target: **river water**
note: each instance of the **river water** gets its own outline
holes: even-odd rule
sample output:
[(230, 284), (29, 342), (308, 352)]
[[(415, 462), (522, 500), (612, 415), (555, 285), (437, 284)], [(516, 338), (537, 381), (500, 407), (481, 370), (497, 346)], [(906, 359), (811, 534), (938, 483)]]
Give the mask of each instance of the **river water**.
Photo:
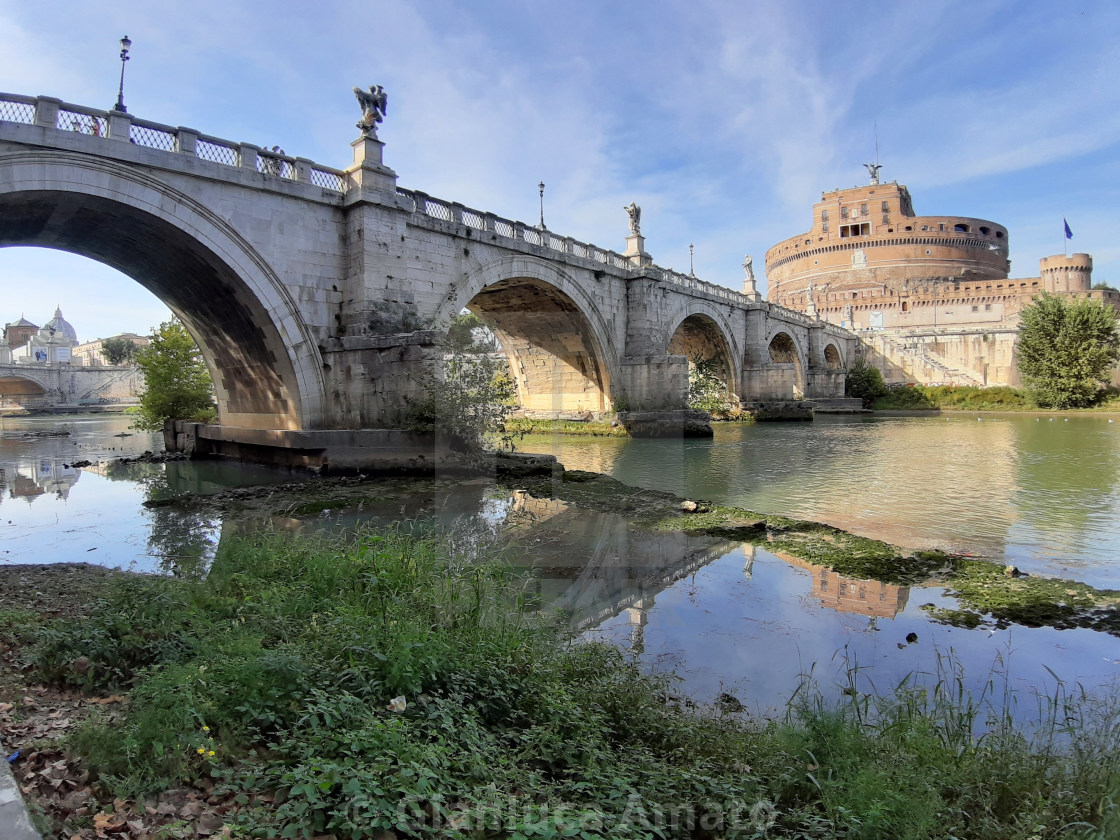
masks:
[[(266, 522), (141, 504), (181, 493), (293, 481), (293, 474), (212, 462), (116, 463), (112, 460), (159, 448), (158, 436), (130, 432), (127, 418), (98, 415), (0, 420), (0, 565), (84, 561), (148, 572), (183, 573), (206, 568), (224, 534), (261, 525), (288, 530), (345, 529), (367, 521), (379, 524), (407, 519), (408, 527), (459, 527), (501, 547), (514, 564), (527, 567), (542, 604), (564, 610), (576, 631), (624, 646), (653, 668), (677, 674), (684, 690), (704, 702), (728, 692), (759, 712), (778, 710), (809, 671), (827, 692), (858, 667), (859, 679), (884, 691), (909, 675), (932, 681), (959, 666), (977, 692), (990, 683), (1026, 693), (1056, 691), (1055, 673), (1065, 686), (1102, 687), (1120, 678), (1120, 639), (1090, 630), (982, 626), (974, 631), (932, 623), (922, 605), (954, 606), (939, 587), (899, 587), (845, 578), (754, 546), (637, 529), (620, 517), (580, 510), (559, 502), (501, 490), (484, 479), (461, 483), (389, 482), (361, 506), (300, 516), (279, 510)], [(984, 415), (925, 418), (822, 417), (810, 423), (718, 425), (713, 440), (668, 441), (528, 436), (517, 442), (518, 450), (553, 453), (569, 468), (610, 473), (626, 483), (830, 524), (911, 548), (936, 547), (1005, 559), (1027, 571), (1079, 579), (1100, 587), (1120, 587), (1120, 426), (1106, 418)]]

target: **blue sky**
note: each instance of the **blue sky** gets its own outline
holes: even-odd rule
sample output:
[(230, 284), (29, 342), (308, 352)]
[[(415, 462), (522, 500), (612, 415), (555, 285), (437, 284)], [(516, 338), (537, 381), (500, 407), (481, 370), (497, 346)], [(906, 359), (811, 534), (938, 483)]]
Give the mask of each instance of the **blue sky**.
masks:
[[(876, 123), (882, 177), (909, 185), (917, 213), (977, 216), (1008, 226), (1013, 276), (1037, 276), (1039, 257), (1061, 252), (1063, 215), (1074, 232), (1071, 248), (1094, 254), (1096, 279), (1120, 284), (1120, 5), (1110, 1), (808, 2), (789, 0), (722, 2), (450, 2), (213, 2), (0, 0), (0, 89), (109, 109), (117, 97), (119, 36), (134, 40), (124, 88), (128, 110), (142, 118), (269, 146), (339, 168), (348, 165), (358, 109), (350, 88), (378, 82), (389, 92), (388, 118), (379, 132), (400, 184), (533, 224), (539, 216), (537, 182), (545, 181), (545, 218), (550, 230), (621, 251), (627, 229), (623, 206), (633, 200), (643, 207), (642, 231), (656, 263), (688, 271), (690, 242), (695, 245), (695, 272), (706, 280), (739, 288), (743, 254), (751, 253), (759, 270), (768, 246), (807, 229), (821, 191), (866, 182), (862, 163), (874, 159)], [(59, 303), (83, 340), (129, 330), (144, 331), (166, 317), (166, 310), (135, 282), (90, 261), (57, 252), (0, 248), (0, 322), (25, 316), (42, 324)]]

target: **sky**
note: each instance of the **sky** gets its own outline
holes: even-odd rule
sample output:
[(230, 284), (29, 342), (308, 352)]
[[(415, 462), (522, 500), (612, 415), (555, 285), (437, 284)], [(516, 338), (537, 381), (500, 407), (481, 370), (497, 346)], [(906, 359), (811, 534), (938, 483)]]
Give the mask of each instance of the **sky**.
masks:
[[(1096, 280), (1120, 285), (1120, 5), (1112, 0), (994, 0), (836, 3), (819, 0), (615, 0), (611, 2), (423, 0), (219, 2), (0, 0), (0, 90), (108, 109), (117, 101), (120, 36), (133, 39), (125, 80), (125, 103), (133, 116), (269, 147), (340, 169), (348, 165), (360, 110), (350, 89), (380, 83), (388, 93), (388, 114), (378, 133), (401, 186), (532, 224), (540, 218), (538, 182), (545, 182), (544, 217), (550, 231), (618, 251), (625, 249), (626, 203), (639, 203), (646, 246), (657, 264), (688, 272), (692, 244), (695, 274), (708, 281), (741, 289), (743, 256), (751, 253), (764, 292), (763, 257), (769, 246), (808, 229), (822, 191), (866, 183), (865, 163), (879, 158), (882, 180), (908, 184), (918, 215), (958, 215), (988, 219), (1008, 227), (1013, 277), (1038, 276), (1038, 259), (1064, 249), (1063, 217), (1074, 233), (1069, 249), (1094, 254)], [(0, 323), (26, 317), (41, 325), (59, 305), (83, 341), (127, 331), (144, 332), (169, 316), (165, 308), (133, 280), (80, 256), (32, 248), (0, 248)]]

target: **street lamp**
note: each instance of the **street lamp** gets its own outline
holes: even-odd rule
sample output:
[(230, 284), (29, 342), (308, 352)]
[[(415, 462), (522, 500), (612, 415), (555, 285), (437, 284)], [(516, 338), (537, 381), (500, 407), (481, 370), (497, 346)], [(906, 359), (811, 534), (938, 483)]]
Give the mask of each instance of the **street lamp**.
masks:
[(540, 203), (540, 221), (539, 226), (541, 230), (546, 229), (543, 212), (543, 196), (545, 188), (545, 184), (542, 180), (537, 187), (539, 187)]
[(690, 243), (689, 247), (690, 255), (690, 276), (694, 277), (694, 268), (693, 259), (694, 249), (694, 245)]
[(121, 52), (120, 50), (121, 68), (120, 83), (117, 103), (112, 110), (122, 113), (127, 113), (123, 98), (123, 87), (125, 68), (125, 64), (129, 59), (129, 51), (132, 43), (127, 35), (121, 38), (120, 42)]

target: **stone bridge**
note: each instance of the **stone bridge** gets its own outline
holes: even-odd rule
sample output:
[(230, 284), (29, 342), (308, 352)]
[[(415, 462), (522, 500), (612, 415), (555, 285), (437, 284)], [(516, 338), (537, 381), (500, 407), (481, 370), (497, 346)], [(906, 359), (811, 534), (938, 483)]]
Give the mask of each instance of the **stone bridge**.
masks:
[(129, 366), (112, 366), (84, 367), (61, 363), (52, 364), (36, 363), (32, 364), (0, 364), (0, 408), (40, 408), (52, 406), (89, 404), (99, 400), (117, 402), (134, 400), (143, 387), (143, 380), (138, 368)]
[(372, 136), (354, 141), (351, 166), (337, 169), (198, 132), (41, 97), (0, 94), (0, 246), (37, 246), (72, 251), (116, 268), (156, 295), (183, 321), (201, 348), (214, 377), (222, 427), (264, 431), (344, 430), (397, 427), (418, 391), (417, 369), (437, 348), (442, 329), (465, 307), (493, 328), (511, 364), (523, 409), (536, 414), (674, 410), (686, 407), (689, 358), (714, 359), (730, 390), (746, 402), (843, 396), (843, 372), (857, 342), (849, 332), (735, 291), (654, 265), (635, 234), (623, 254), (397, 186), (397, 175), (383, 163), (383, 144)]

